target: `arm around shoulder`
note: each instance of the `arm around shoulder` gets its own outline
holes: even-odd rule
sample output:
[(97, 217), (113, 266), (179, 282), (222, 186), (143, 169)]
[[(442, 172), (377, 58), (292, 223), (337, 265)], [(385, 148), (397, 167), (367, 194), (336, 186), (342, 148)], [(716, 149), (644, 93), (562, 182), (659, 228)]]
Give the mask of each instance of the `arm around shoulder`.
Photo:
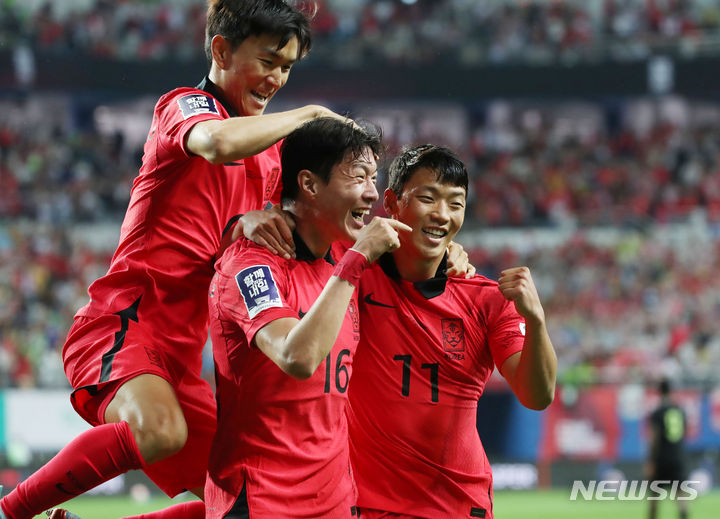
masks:
[(202, 157), (213, 164), (220, 164), (250, 157), (267, 149), (301, 125), (317, 117), (326, 116), (342, 117), (319, 105), (308, 105), (297, 109), (265, 115), (233, 117), (226, 119), (214, 119), (202, 121), (193, 126), (186, 136), (186, 148), (189, 152)]

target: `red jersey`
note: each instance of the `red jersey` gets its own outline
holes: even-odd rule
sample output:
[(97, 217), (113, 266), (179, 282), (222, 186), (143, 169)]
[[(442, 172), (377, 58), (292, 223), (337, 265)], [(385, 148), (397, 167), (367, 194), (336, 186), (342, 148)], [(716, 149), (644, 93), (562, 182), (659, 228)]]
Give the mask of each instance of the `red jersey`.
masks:
[(351, 458), (359, 493), (358, 507), (430, 519), (474, 517), (492, 517), (492, 474), (476, 428), (477, 402), (495, 366), (500, 366), (511, 355), (521, 350), (524, 342), (524, 321), (511, 302), (504, 299), (495, 282), (481, 276), (472, 279), (448, 278), (444, 275), (444, 261), (435, 278), (415, 283), (401, 280), (391, 254), (386, 254), (362, 275), (359, 294), (362, 331), (361, 340), (354, 363), (354, 374), (349, 393), (349, 422)]
[(355, 504), (355, 492), (350, 471), (345, 408), (352, 361), (359, 338), (359, 326), (356, 293), (352, 298), (338, 337), (329, 355), (308, 380), (298, 380), (286, 374), (252, 343), (255, 333), (270, 322), (283, 317), (302, 318), (319, 295), (335, 270), (331, 253), (320, 259), (315, 259), (299, 237), (295, 235), (296, 259), (285, 260), (246, 240), (232, 245), (216, 265), (217, 272), (210, 289), (211, 332), (216, 369), (219, 422), (211, 453), (205, 498), (209, 518), (223, 518), (232, 507), (245, 485), (250, 516), (256, 519), (285, 517), (302, 518), (348, 519)]
[(234, 216), (252, 210), (262, 209), (269, 203), (280, 202), (280, 156), (278, 144), (255, 156), (231, 163), (213, 165), (202, 157), (191, 155), (185, 147), (185, 136), (196, 123), (211, 119), (226, 119), (237, 114), (223, 100), (216, 86), (207, 79), (197, 88), (178, 88), (162, 96), (155, 106), (152, 124), (145, 146), (142, 167), (134, 182), (118, 245), (107, 274), (93, 283), (89, 288), (90, 302), (78, 311), (76, 316), (96, 317), (105, 314), (112, 314), (128, 308), (140, 299), (137, 311), (139, 323), (149, 323), (153, 342), (168, 353), (199, 370), (208, 328), (207, 289), (214, 273), (214, 262), (223, 231)]

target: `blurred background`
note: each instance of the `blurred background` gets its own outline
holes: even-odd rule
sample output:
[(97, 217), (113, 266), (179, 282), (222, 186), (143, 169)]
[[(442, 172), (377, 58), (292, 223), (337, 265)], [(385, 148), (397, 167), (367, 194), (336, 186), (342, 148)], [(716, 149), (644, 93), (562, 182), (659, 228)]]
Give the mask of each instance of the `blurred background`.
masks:
[[(458, 151), (469, 167), (471, 183), (465, 226), (459, 238), (479, 272), (495, 280), (504, 267), (529, 265), (546, 309), (550, 333), (559, 357), (559, 392), (549, 410), (539, 413), (523, 409), (496, 372), (479, 404), (478, 429), (494, 468), (496, 489), (564, 489), (564, 500), (574, 479), (642, 479), (648, 434), (645, 417), (659, 401), (654, 386), (661, 377), (670, 377), (687, 414), (690, 479), (701, 481), (703, 490), (718, 485), (720, 434), (720, 2), (710, 0), (319, 0), (312, 54), (293, 69), (289, 83), (269, 106), (272, 112), (315, 102), (382, 125), (390, 157), (407, 143), (443, 143)], [(157, 97), (174, 87), (196, 85), (208, 71), (203, 52), (205, 3), (199, 0), (149, 1), (117, 0), (0, 0), (0, 483), (10, 488), (86, 426), (71, 410), (59, 352), (75, 311), (86, 302), (88, 285), (105, 272), (113, 253)], [(144, 483), (138, 474), (107, 484), (100, 492), (123, 493)], [(212, 381), (212, 357), (206, 356), (207, 378)]]

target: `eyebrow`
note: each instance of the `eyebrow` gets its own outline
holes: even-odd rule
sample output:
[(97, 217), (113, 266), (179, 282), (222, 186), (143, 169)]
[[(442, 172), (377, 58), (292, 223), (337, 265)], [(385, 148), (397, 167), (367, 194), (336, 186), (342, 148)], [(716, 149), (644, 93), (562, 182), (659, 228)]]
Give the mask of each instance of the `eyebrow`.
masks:
[(351, 167), (356, 166), (361, 168), (369, 172), (374, 174), (378, 172), (377, 164), (374, 164), (368, 161), (360, 160), (355, 159), (351, 164)]
[[(282, 59), (282, 56), (274, 49), (270, 47), (266, 47), (262, 49), (261, 48), (261, 52), (267, 54), (271, 56), (275, 59)], [(297, 62), (297, 59), (291, 59), (287, 61), (291, 65)]]
[[(461, 197), (466, 198), (467, 194), (464, 188), (457, 186), (453, 186), (451, 193), (450, 191), (449, 198), (456, 197)], [(433, 195), (440, 195), (440, 190), (436, 187), (432, 185), (423, 185), (419, 188), (429, 190)]]

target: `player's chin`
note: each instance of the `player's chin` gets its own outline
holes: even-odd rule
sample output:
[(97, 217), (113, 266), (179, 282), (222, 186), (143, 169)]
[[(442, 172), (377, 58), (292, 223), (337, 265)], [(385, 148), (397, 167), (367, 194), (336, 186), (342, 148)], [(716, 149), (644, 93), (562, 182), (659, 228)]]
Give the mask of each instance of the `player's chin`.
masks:
[(438, 242), (432, 243), (428, 243), (428, 240), (420, 238), (419, 242), (415, 244), (417, 249), (424, 258), (429, 260), (433, 259), (440, 258), (446, 253), (448, 243), (444, 240)]

